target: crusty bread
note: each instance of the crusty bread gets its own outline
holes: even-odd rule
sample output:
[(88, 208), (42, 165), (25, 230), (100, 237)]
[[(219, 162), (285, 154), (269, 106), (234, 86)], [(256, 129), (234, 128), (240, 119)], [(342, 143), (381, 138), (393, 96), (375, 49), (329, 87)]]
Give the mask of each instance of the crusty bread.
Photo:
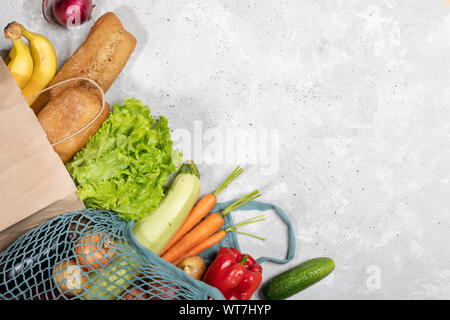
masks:
[[(46, 134), (48, 139), (52, 144), (57, 142), (82, 128), (95, 118), (100, 111), (102, 106), (101, 99), (96, 95), (84, 88), (80, 87), (70, 87), (61, 92), (46, 105), (37, 116)], [(78, 134), (67, 140), (54, 146), (54, 149), (58, 154), (64, 163), (68, 162), (79, 150), (83, 148), (92, 136), (99, 128), (109, 115), (109, 105), (105, 102), (105, 107), (100, 117), (86, 129)]]
[[(115, 80), (127, 62), (136, 45), (136, 41), (135, 37), (125, 30), (117, 16), (113, 12), (108, 12), (98, 19), (91, 29), (89, 34), (83, 44), (75, 51), (48, 85), (49, 86), (53, 85), (63, 80), (81, 77), (90, 79), (94, 81), (106, 92)], [(31, 107), (36, 114), (55, 96), (69, 87), (80, 86), (87, 88), (94, 94), (98, 95), (98, 90), (90, 83), (86, 81), (72, 81), (68, 83), (54, 88), (39, 95)]]

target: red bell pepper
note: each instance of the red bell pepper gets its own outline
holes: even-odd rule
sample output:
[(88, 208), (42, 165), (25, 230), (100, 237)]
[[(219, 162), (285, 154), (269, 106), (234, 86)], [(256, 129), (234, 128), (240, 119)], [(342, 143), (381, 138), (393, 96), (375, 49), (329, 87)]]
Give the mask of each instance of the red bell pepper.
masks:
[(262, 269), (261, 265), (257, 264), (253, 258), (249, 255), (240, 253), (238, 249), (222, 247), (218, 252), (215, 258), (209, 267), (203, 278), (204, 282), (220, 290), (221, 292), (227, 300), (249, 300), (253, 294), (258, 288), (262, 281)]

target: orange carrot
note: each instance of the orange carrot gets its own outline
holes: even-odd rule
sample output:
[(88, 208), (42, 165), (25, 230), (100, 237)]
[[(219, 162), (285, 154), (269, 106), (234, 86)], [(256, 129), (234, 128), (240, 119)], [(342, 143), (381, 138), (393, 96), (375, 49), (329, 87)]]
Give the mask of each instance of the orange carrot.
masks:
[(238, 230), (237, 228), (248, 224), (265, 220), (265, 218), (260, 218), (264, 216), (263, 215), (248, 219), (242, 222), (232, 226), (225, 229), (222, 229), (216, 232), (204, 241), (189, 250), (174, 262), (175, 266), (184, 259), (188, 257), (197, 255), (209, 248), (213, 246), (223, 240), (227, 233), (232, 231), (252, 236), (262, 240), (266, 239), (249, 233)]
[(188, 232), (203, 218), (213, 209), (217, 202), (217, 196), (236, 178), (244, 172), (238, 165), (235, 170), (228, 177), (219, 187), (214, 193), (209, 193), (202, 197), (197, 203), (191, 210), (189, 214), (172, 238), (159, 255), (162, 255), (181, 238)]
[(172, 264), (177, 265), (185, 258), (196, 255), (205, 250), (209, 248), (223, 240), (223, 239), (226, 235), (227, 232), (223, 229), (218, 231), (204, 241), (202, 242), (198, 245), (189, 250), (175, 261), (175, 262)]
[(224, 218), (228, 213), (260, 196), (259, 191), (256, 190), (227, 206), (225, 209), (220, 212), (215, 212), (210, 214), (187, 233), (160, 257), (171, 263), (175, 261), (189, 250), (201, 243), (223, 226), (224, 222)]

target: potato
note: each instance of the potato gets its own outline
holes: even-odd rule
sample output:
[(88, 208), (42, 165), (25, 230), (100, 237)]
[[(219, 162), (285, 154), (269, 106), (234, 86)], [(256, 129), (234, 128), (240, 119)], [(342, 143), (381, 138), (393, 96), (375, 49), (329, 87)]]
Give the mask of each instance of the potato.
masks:
[(65, 260), (59, 263), (55, 266), (52, 279), (55, 284), (61, 292), (68, 296), (75, 296), (83, 293), (85, 288), (84, 289), (84, 284), (88, 281), (88, 277), (81, 268), (82, 267), (78, 266), (75, 259), (71, 258), (72, 259)]
[(198, 256), (192, 256), (183, 259), (183, 260), (179, 261), (181, 262), (176, 266), (181, 269), (193, 278), (199, 280), (201, 279), (206, 271), (206, 264), (202, 258)]

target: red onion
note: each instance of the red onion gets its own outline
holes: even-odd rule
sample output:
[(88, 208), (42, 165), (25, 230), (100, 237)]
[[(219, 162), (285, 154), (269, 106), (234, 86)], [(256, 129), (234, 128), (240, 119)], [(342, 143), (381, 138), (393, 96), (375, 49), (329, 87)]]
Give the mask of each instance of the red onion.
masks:
[(52, 23), (54, 23), (50, 16), (52, 16), (52, 12), (51, 12), (52, 7), (48, 0), (43, 0), (42, 5), (42, 9), (43, 15), (47, 22)]
[[(78, 26), (82, 24), (88, 20), (91, 16), (92, 11), (94, 7), (92, 0), (54, 0), (52, 13), (57, 22), (67, 27), (71, 27)], [(48, 0), (43, 0), (43, 10), (44, 16), (49, 22), (48, 13), (49, 6)]]

